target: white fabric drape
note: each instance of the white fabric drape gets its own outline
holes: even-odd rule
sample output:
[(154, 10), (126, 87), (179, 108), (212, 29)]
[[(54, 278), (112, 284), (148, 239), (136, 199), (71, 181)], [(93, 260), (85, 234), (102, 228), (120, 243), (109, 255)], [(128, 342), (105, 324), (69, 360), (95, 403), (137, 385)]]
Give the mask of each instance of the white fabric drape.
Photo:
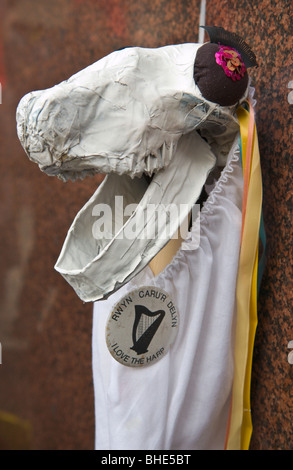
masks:
[[(169, 265), (156, 278), (148, 266), (132, 280), (108, 298), (94, 303), (93, 330), (93, 366), (96, 424), (96, 449), (123, 450), (131, 449), (160, 450), (224, 449), (233, 378), (233, 361), (235, 310), (235, 293), (239, 256), (241, 229), (242, 173), (237, 140), (233, 146), (222, 174), (212, 190), (201, 212), (200, 218), (194, 224), (189, 235)], [(105, 338), (105, 326), (113, 305), (128, 291), (144, 285), (155, 286), (164, 290), (172, 297), (179, 313), (179, 330), (175, 341), (167, 355), (151, 366), (140, 368), (126, 367), (114, 360), (107, 348)]]

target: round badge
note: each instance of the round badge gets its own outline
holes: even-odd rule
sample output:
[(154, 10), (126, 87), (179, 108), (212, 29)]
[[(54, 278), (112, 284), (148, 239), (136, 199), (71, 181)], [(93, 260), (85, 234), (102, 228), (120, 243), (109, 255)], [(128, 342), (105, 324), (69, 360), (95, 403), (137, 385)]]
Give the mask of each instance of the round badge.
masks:
[(133, 367), (139, 367), (151, 365), (155, 363), (166, 355), (177, 334), (179, 320), (177, 308), (168, 293), (162, 290), (152, 286), (146, 286), (127, 293), (113, 308), (108, 320), (106, 328), (106, 338), (107, 346), (113, 358), (123, 365)]

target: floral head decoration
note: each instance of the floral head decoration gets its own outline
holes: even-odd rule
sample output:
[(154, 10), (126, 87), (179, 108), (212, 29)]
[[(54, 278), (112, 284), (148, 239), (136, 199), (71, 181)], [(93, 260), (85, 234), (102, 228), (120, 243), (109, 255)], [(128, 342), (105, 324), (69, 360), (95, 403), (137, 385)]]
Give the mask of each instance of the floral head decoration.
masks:
[(246, 71), (246, 68), (241, 56), (236, 49), (226, 46), (220, 45), (219, 51), (215, 53), (216, 62), (222, 67), (225, 72), (225, 74), (229, 77), (234, 81), (239, 80), (243, 77)]
[[(256, 67), (258, 66), (255, 54), (247, 43), (240, 36), (233, 32), (230, 32), (221, 27), (213, 26), (200, 26), (207, 31), (211, 43), (220, 44), (221, 46), (217, 63), (221, 62), (227, 76), (229, 76), (225, 69), (225, 68), (231, 72), (235, 72), (236, 71), (231, 69), (235, 66), (237, 70), (237, 74), (240, 74), (239, 80), (242, 75), (241, 66), (234, 64), (239, 62), (236, 60), (239, 59), (247, 69), (250, 67)], [(228, 66), (229, 59), (231, 62)], [(233, 59), (231, 61), (231, 54)], [(237, 55), (234, 55), (236, 51)]]

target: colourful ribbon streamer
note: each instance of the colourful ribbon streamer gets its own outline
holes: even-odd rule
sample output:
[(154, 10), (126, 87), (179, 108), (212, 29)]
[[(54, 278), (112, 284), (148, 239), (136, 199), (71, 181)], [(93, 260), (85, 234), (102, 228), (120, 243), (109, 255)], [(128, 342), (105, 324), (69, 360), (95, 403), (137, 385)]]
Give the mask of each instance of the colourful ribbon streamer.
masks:
[(15, 415), (11, 413), (0, 410), (0, 450), (30, 450), (32, 441), (32, 426), (30, 422), (22, 419)]
[[(252, 432), (252, 425), (250, 405), (250, 391), (252, 362), (254, 341), (257, 322), (257, 298), (260, 282), (264, 267), (265, 235), (262, 212), (262, 184), (259, 149), (253, 109), (249, 103), (249, 111), (241, 107), (238, 111), (238, 116), (240, 128), (242, 162), (243, 170), (243, 196), (241, 244), (238, 274), (236, 291), (237, 317), (235, 340), (234, 378), (230, 413), (226, 439), (225, 450), (248, 450)], [(259, 242), (261, 238), (263, 245), (263, 255), (259, 264)]]

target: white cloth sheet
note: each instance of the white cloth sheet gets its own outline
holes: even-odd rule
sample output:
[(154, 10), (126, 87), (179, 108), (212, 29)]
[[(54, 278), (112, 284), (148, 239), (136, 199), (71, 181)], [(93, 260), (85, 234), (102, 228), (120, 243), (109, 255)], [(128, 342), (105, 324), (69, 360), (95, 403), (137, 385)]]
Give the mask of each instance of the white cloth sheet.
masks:
[[(239, 148), (236, 141), (231, 150), (225, 168), (203, 207), (200, 217), (194, 224), (189, 235), (171, 262), (158, 276), (154, 276), (148, 266), (129, 282), (107, 299), (94, 303), (93, 330), (93, 367), (96, 425), (96, 449), (111, 450), (191, 450), (195, 449), (211, 450), (224, 448), (233, 379), (233, 362), (235, 311), (235, 292), (239, 257), (241, 226), (242, 171), (239, 159)], [(147, 367), (135, 368), (124, 366), (113, 359), (107, 348), (105, 338), (105, 326), (113, 305), (127, 292), (144, 285), (154, 286), (165, 290), (174, 300), (180, 317), (178, 334), (170, 350), (161, 360)]]

